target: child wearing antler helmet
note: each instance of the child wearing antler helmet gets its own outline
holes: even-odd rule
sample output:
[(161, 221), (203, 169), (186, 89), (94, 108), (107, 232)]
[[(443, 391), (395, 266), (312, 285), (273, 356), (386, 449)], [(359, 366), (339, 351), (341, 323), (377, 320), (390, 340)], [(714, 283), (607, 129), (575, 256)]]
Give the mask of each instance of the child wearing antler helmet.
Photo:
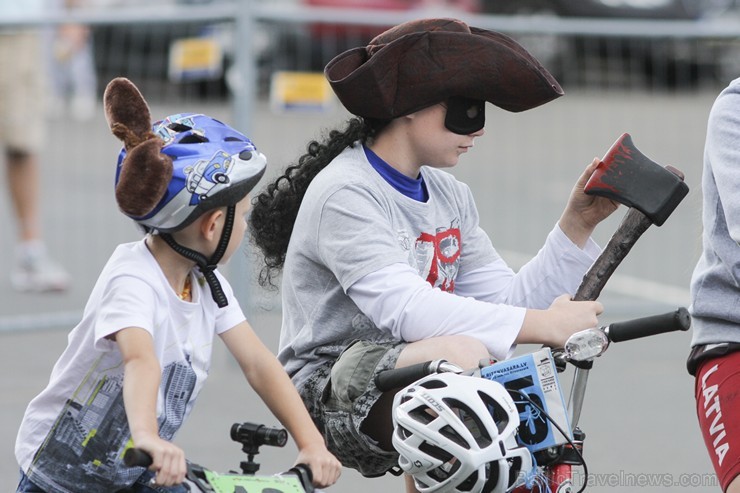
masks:
[(372, 381), (378, 371), (443, 358), (469, 369), (485, 357), (507, 358), (516, 343), (539, 343), (560, 347), (571, 333), (597, 325), (602, 306), (597, 302), (573, 302), (570, 298), (600, 250), (590, 237), (595, 227), (619, 206), (610, 200), (586, 195), (582, 189), (599, 162), (593, 159), (578, 179), (565, 208), (538, 255), (516, 274), (506, 265), (479, 224), (477, 211), (470, 190), (443, 169), (453, 167), (484, 133), (486, 101), (512, 113), (532, 109), (564, 94), (556, 80), (521, 46), (505, 35), (472, 27), (456, 19), (427, 19), (403, 23), (374, 38), (369, 45), (338, 54), (325, 68), (325, 74), (341, 103), (354, 115), (345, 128), (332, 131), (324, 142), (310, 142), (308, 152), (257, 196), (250, 219), (252, 237), (266, 259), (260, 282), (268, 285), (281, 269), (283, 320), (279, 356), (334, 453), (348, 466), (375, 477), (396, 468), (398, 455), (391, 446), (391, 396), (381, 394)]
[[(249, 200), (247, 195), (263, 175), (267, 160), (247, 137), (219, 121), (201, 114), (176, 114), (152, 124), (148, 105), (132, 82), (119, 77), (108, 84), (104, 97), (106, 115), (112, 131), (123, 143), (116, 175), (116, 197), (119, 208), (148, 232), (142, 241), (120, 245), (106, 264), (92, 292), (80, 324), (71, 331), (68, 345), (54, 368), (48, 385), (28, 406), (17, 436), (16, 455), (22, 471), (18, 492), (114, 492), (128, 487), (133, 492), (184, 492), (185, 458), (182, 450), (170, 442), (190, 412), (206, 378), (210, 364), (213, 336), (219, 335), (238, 362), (250, 384), (293, 437), (299, 449), (298, 462), (310, 465), (317, 486), (333, 485), (342, 466), (327, 449), (284, 369), (251, 329), (226, 279), (216, 269), (238, 249), (245, 232)], [(154, 458), (151, 470), (123, 466), (123, 451), (132, 446), (146, 450)]]

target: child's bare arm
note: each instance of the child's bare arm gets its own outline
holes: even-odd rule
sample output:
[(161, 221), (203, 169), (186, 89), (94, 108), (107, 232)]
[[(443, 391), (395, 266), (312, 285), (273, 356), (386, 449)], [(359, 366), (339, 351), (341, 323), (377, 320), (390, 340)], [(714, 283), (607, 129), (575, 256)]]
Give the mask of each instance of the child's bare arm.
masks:
[(305, 463), (310, 466), (314, 477), (314, 484), (319, 487), (326, 487), (335, 483), (341, 472), (341, 464), (326, 448), (323, 438), (316, 428), (291, 380), (275, 356), (261, 341), (246, 321), (221, 334), (222, 339), (239, 364), (249, 383), (262, 399), (274, 415), (290, 433), (299, 449), (298, 463)]
[(115, 335), (115, 339), (122, 354), (125, 367), (123, 391), (124, 404), (134, 445), (149, 452), (153, 459), (152, 469), (157, 471), (156, 481), (158, 485), (169, 486), (183, 482), (186, 472), (185, 453), (177, 446), (159, 437), (156, 408), (158, 392), (161, 376), (161, 368), (155, 353), (151, 335), (144, 329), (132, 327), (118, 331)]

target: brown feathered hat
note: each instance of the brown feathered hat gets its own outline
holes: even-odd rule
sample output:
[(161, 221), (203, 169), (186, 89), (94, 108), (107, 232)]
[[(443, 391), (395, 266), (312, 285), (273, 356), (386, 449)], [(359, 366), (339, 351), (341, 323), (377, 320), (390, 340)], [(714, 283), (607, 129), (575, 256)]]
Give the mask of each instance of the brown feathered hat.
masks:
[(389, 29), (372, 40), (368, 46), (351, 49), (335, 57), (325, 66), (325, 75), (342, 104), (353, 114), (364, 117), (387, 120), (405, 115), (446, 100), (454, 96), (487, 101), (503, 109), (513, 112), (528, 110), (562, 96), (564, 92), (553, 76), (524, 48), (510, 37), (497, 32), (471, 27), (457, 19), (436, 18), (410, 21)]

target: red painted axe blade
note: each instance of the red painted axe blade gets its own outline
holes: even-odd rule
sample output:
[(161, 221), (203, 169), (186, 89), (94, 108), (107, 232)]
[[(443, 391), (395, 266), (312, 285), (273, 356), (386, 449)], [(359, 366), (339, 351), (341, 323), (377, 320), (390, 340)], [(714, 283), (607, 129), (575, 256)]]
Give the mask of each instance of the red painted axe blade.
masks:
[(661, 226), (688, 193), (689, 189), (683, 180), (683, 173), (672, 167), (664, 167), (654, 162), (637, 149), (628, 133), (623, 133), (607, 152), (599, 165), (585, 186), (585, 193), (605, 197), (630, 207), (636, 208), (644, 214), (656, 225)]

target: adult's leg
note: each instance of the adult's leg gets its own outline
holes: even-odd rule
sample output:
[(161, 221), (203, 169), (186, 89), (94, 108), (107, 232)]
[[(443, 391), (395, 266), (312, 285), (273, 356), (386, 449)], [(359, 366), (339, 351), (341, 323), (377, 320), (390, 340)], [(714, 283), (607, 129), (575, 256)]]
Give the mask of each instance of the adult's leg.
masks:
[(69, 286), (69, 276), (65, 270), (49, 257), (42, 238), (39, 209), (40, 193), (40, 179), (39, 168), (36, 156), (29, 152), (23, 152), (9, 148), (7, 155), (7, 179), (10, 195), (16, 218), (18, 234), (17, 260), (16, 265), (11, 274), (11, 281), (15, 289), (23, 291), (61, 291)]
[[(436, 359), (444, 359), (465, 369), (477, 367), (481, 359), (491, 357), (485, 347), (479, 340), (466, 336), (444, 336), (410, 343), (402, 350), (396, 364), (396, 368), (404, 367)], [(393, 426), (392, 421), (392, 405), (395, 392), (385, 392), (372, 408), (360, 427), (363, 432), (378, 442), (379, 446), (387, 450), (393, 450), (392, 441)], [(406, 493), (417, 493), (413, 480), (410, 476), (405, 476)]]
[(377, 402), (383, 395), (373, 383), (377, 372), (394, 368), (399, 354), (407, 343), (393, 342), (378, 343), (367, 341), (357, 341), (346, 348), (334, 362), (329, 361), (312, 370), (310, 376), (298, 385), (298, 389), (309, 412), (324, 435), (328, 448), (345, 466), (356, 470), (366, 477), (380, 476), (397, 466), (397, 453), (393, 449), (380, 447), (378, 442), (361, 431), (361, 425)]
[(44, 127), (43, 102), (45, 98), (39, 33), (30, 31), (1, 36), (0, 45), (0, 60), (5, 61), (9, 68), (0, 75), (0, 140), (6, 150), (7, 185), (16, 221), (18, 245), (16, 255), (16, 264), (11, 273), (11, 283), (15, 289), (23, 291), (53, 291), (66, 289), (69, 283), (69, 276), (64, 270), (49, 258), (42, 240), (42, 228), (40, 216), (41, 192), (39, 154), (44, 147)]
[(740, 391), (740, 351), (706, 360), (699, 365), (696, 376), (695, 389), (697, 416), (706, 447), (718, 478), (723, 490), (728, 493), (740, 493), (740, 421), (736, 404), (736, 397)]
[(41, 234), (39, 220), (39, 170), (36, 156), (31, 153), (10, 149), (7, 152), (7, 181), (12, 204), (15, 212), (19, 242), (41, 241)]
[[(490, 356), (486, 348), (479, 340), (466, 336), (443, 336), (410, 343), (402, 350), (396, 364), (396, 368), (406, 367), (415, 364), (437, 359), (444, 359), (465, 369), (477, 367), (480, 360)], [(391, 439), (392, 438), (393, 428), (391, 415), (394, 392), (385, 392), (370, 411), (367, 417), (362, 423), (361, 430), (379, 443), (381, 447), (387, 450), (393, 450)]]

